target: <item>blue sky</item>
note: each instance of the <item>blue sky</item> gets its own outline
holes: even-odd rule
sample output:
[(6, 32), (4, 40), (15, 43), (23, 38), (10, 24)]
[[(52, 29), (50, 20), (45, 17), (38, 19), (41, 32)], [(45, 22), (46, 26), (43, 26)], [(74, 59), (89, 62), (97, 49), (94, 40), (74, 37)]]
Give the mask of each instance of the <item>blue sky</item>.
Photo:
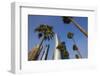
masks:
[[(75, 58), (75, 53), (76, 53), (78, 52), (74, 52), (72, 48), (73, 44), (74, 44), (73, 41), (67, 38), (67, 33), (69, 32), (73, 32), (74, 34), (74, 38), (76, 42), (78, 47), (79, 47), (79, 50), (82, 55), (83, 58), (87, 58), (88, 56), (88, 38), (83, 35), (84, 34), (80, 32), (73, 24), (73, 23), (68, 24), (64, 24), (62, 20), (62, 17), (60, 16), (51, 16), (35, 15), (28, 15), (28, 51), (29, 51), (38, 44), (39, 44), (41, 40), (39, 39), (37, 33), (33, 32), (35, 31), (33, 30), (41, 24), (47, 24), (51, 26), (53, 26), (54, 33), (55, 32), (56, 32), (60, 38), (60, 40), (65, 42), (66, 43), (66, 47), (70, 55), (70, 58), (73, 58), (71, 59)], [(87, 32), (88, 30), (88, 18), (86, 17), (74, 17), (74, 20), (80, 24), (82, 28), (83, 27)], [(51, 59), (53, 54), (54, 48), (54, 44), (55, 46), (54, 40), (50, 40), (49, 42), (47, 41), (43, 42), (46, 44), (50, 44), (50, 48), (49, 52), (48, 59)]]

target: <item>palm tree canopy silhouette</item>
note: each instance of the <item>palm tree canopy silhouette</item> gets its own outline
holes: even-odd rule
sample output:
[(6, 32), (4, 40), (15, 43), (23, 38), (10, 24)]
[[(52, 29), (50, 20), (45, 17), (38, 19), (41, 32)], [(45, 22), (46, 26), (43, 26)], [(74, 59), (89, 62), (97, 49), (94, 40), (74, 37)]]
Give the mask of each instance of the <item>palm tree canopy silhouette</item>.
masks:
[(73, 50), (76, 51), (74, 50), (78, 50), (78, 48), (76, 44), (73, 45)]
[(72, 32), (68, 32), (67, 37), (70, 39), (72, 39), (74, 35)]
[(71, 18), (73, 17), (63, 16), (62, 18), (64, 23), (66, 24), (70, 24), (71, 22), (70, 18)]
[(36, 31), (34, 32), (38, 32), (38, 36), (40, 39), (43, 35), (44, 36), (44, 40), (45, 40), (49, 39), (48, 40), (52, 39), (54, 35), (53, 28), (53, 27), (46, 24), (42, 24), (34, 30)]
[(75, 57), (77, 59), (81, 58), (76, 54)]

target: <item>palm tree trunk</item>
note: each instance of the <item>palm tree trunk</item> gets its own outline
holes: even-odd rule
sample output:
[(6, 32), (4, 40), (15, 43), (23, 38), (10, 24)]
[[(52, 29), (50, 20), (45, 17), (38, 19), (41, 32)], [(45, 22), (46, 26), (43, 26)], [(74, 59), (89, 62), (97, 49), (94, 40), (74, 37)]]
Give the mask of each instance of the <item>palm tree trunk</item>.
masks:
[(43, 37), (39, 45), (39, 51), (43, 43), (44, 39), (44, 37)]
[(39, 55), (41, 51), (40, 49), (43, 43), (44, 39), (44, 37), (42, 37), (42, 39), (37, 50), (37, 53), (34, 60), (37, 60)]
[(47, 49), (47, 44), (44, 48), (43, 54), (42, 55), (41, 60), (45, 60)]
[(76, 42), (73, 36), (72, 40), (76, 46)]
[(43, 48), (42, 44), (38, 52), (37, 50), (38, 53), (37, 58), (37, 60), (39, 60), (39, 56)]
[(44, 50), (40, 59), (41, 61), (44, 55), (45, 51)]
[(50, 45), (47, 45), (47, 50), (45, 58), (46, 61), (47, 59), (47, 58), (49, 50)]
[(88, 37), (88, 33), (76, 22), (71, 18), (70, 19), (75, 26), (87, 37)]
[(79, 50), (77, 50), (78, 54), (79, 52), (80, 58), (82, 58), (82, 56)]

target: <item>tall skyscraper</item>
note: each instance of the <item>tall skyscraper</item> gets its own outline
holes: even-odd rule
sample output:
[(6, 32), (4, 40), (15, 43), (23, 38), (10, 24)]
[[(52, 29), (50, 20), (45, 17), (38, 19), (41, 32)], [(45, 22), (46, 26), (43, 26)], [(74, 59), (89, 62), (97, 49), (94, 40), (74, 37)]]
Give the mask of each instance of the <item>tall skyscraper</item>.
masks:
[(54, 37), (55, 41), (55, 45), (54, 54), (54, 60), (62, 59), (61, 58), (61, 54), (60, 50), (57, 49), (58, 44), (60, 43), (60, 39), (58, 37), (56, 33), (55, 35), (55, 39)]

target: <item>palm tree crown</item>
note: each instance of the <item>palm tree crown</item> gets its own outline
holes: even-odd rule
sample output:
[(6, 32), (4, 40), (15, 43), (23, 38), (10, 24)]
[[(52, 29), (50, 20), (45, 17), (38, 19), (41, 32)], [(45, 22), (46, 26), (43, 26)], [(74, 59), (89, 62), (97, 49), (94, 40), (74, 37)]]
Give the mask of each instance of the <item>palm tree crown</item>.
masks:
[(79, 55), (76, 54), (75, 57), (77, 59), (81, 58), (79, 56)]
[(73, 50), (76, 51), (74, 50), (78, 50), (78, 48), (76, 44), (73, 45)]
[(34, 30), (36, 31), (34, 32), (38, 32), (38, 34), (39, 38), (44, 37), (45, 41), (46, 40), (48, 39), (48, 40), (52, 39), (54, 35), (53, 28), (53, 27), (46, 24), (42, 24)]
[(70, 39), (72, 39), (74, 35), (72, 32), (68, 32), (67, 37)]
[(69, 24), (71, 23), (70, 17), (71, 18), (73, 17), (63, 16), (62, 18), (64, 23)]
[(41, 24), (41, 25), (37, 27), (37, 28), (33, 31), (38, 32), (38, 37), (41, 38), (42, 38), (40, 43), (35, 57), (34, 60), (37, 60), (39, 55), (41, 51), (40, 49), (44, 41), (45, 40), (49, 40), (53, 38), (54, 36), (53, 27), (50, 26), (46, 24)]

